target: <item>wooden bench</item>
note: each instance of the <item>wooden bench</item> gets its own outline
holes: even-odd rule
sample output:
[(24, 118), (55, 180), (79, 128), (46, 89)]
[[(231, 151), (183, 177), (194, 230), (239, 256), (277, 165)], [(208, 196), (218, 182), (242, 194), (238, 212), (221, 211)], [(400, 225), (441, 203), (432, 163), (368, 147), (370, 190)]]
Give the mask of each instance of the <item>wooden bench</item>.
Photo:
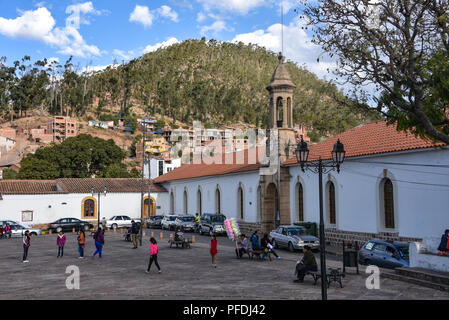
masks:
[(240, 259), (245, 255), (248, 255), (248, 258), (251, 259), (250, 250), (248, 250), (242, 254), (242, 257), (240, 257), (239, 252), (239, 250), (237, 249), (235, 249), (235, 254), (236, 252), (237, 259)]
[(263, 249), (259, 250), (255, 250), (251, 249), (249, 251), (250, 259), (254, 260), (254, 257), (256, 257), (260, 260), (266, 259), (264, 258), (267, 257), (268, 257), (269, 261), (271, 261), (271, 253), (269, 250), (267, 251)]
[[(331, 282), (335, 282), (339, 283), (341, 288), (343, 288), (342, 282), (342, 278), (344, 278), (345, 274), (341, 272), (340, 268), (336, 269), (328, 269), (326, 275), (327, 285), (329, 289)], [(321, 279), (321, 272), (319, 271), (309, 271), (304, 275), (310, 275), (313, 277), (314, 281), (314, 285), (316, 285), (318, 280)]]
[(175, 246), (176, 244), (176, 248), (179, 248), (180, 245), (182, 249), (187, 248), (191, 248), (190, 243), (191, 245), (192, 241), (191, 239), (175, 240), (172, 239), (168, 240), (168, 242), (170, 244), (170, 248), (172, 248), (174, 244)]

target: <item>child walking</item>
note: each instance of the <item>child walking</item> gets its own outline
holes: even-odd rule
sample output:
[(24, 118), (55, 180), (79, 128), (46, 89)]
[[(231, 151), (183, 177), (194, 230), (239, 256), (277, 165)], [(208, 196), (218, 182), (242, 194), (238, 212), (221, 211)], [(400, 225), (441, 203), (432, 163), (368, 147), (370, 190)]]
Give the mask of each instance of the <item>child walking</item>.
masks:
[(98, 228), (94, 235), (96, 250), (93, 255), (94, 258), (98, 252), (99, 253), (99, 257), (101, 260), (102, 256), (102, 249), (104, 245), (104, 235), (101, 229), (102, 228)]
[(218, 242), (215, 235), (213, 235), (211, 236), (210, 247), (210, 252), (212, 259), (212, 267), (216, 268), (217, 267), (216, 262), (216, 257), (218, 252), (217, 249)]
[(80, 228), (79, 234), (77, 238), (78, 243), (79, 259), (83, 259), (84, 257), (84, 253), (85, 243), (85, 234), (83, 230), (81, 229)]
[(153, 260), (155, 264), (158, 269), (158, 273), (161, 273), (161, 269), (158, 263), (157, 257), (158, 251), (157, 241), (156, 241), (154, 237), (153, 236), (150, 240), (150, 258), (148, 268), (146, 272), (147, 273), (151, 272), (150, 271), (151, 266), (153, 262)]
[(28, 250), (30, 246), (30, 238), (29, 231), (27, 230), (24, 235), (23, 238), (23, 246), (24, 250), (23, 257), (23, 263), (28, 263), (29, 261), (27, 259), (28, 254)]
[(61, 257), (62, 259), (64, 252), (64, 248), (66, 241), (66, 237), (63, 231), (60, 231), (57, 237), (57, 239), (58, 253), (57, 258)]

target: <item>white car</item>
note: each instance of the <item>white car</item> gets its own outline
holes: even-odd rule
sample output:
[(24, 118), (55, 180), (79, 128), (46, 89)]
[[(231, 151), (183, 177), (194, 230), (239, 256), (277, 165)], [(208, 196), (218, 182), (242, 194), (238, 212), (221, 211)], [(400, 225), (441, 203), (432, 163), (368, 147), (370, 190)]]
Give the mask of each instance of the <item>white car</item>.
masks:
[(23, 226), (27, 228), (32, 228), (29, 225), (10, 220), (2, 220), (4, 221), (0, 221), (0, 225), (3, 225), (4, 228), (6, 225), (7, 224), (11, 225), (9, 226), (15, 225), (19, 225)]
[(180, 216), (176, 215), (170, 215), (168, 216), (164, 216), (164, 217), (161, 222), (161, 229), (172, 230), (174, 230), (176, 221), (176, 219)]
[(106, 221), (106, 227), (109, 228), (114, 229), (124, 227), (131, 227), (132, 223), (133, 220), (137, 223), (141, 224), (141, 219), (131, 219), (129, 216), (120, 215), (122, 216), (114, 216), (110, 219)]
[(41, 235), (41, 230), (37, 229), (28, 228), (22, 225), (16, 224), (12, 225), (11, 226), (11, 236), (14, 237), (22, 237), (25, 233), (28, 230), (31, 236)]

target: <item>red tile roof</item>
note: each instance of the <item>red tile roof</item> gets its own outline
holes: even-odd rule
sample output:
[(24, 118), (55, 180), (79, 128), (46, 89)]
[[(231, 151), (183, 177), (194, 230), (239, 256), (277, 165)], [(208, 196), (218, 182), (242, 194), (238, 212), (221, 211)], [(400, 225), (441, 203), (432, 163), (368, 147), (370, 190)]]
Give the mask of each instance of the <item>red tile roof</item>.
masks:
[[(442, 142), (436, 143), (432, 141), (419, 138), (410, 133), (396, 131), (396, 125), (387, 125), (385, 121), (379, 121), (370, 124), (362, 125), (332, 137), (325, 141), (311, 146), (309, 146), (309, 161), (313, 161), (318, 160), (320, 156), (323, 159), (331, 159), (331, 152), (338, 139), (343, 143), (346, 153), (346, 158), (394, 152), (437, 147), (446, 146)], [(288, 165), (297, 164), (296, 156), (283, 163), (283, 165)]]
[[(62, 194), (69, 193), (91, 193), (91, 188), (94, 187), (94, 191), (98, 193), (103, 191), (105, 186), (107, 187), (109, 193), (140, 193), (142, 190), (142, 184), (141, 179), (118, 179), (114, 178), (100, 179), (82, 179), (62, 178), (64, 179), (50, 180), (6, 180), (0, 181), (0, 194), (7, 194), (11, 195), (16, 194), (53, 194), (58, 193)], [(157, 193), (168, 192), (163, 186), (152, 183), (151, 186), (151, 192)], [(148, 179), (145, 182), (144, 190), (148, 191)]]
[[(239, 173), (258, 170), (262, 166), (256, 153), (257, 152), (263, 155), (265, 154), (265, 146), (257, 149), (253, 148), (252, 149), (226, 154), (218, 154), (210, 159), (221, 159), (221, 164), (214, 163), (210, 164), (203, 163), (201, 164), (186, 164), (166, 174), (154, 179), (154, 183), (159, 183), (178, 180), (210, 176), (222, 175), (235, 173)], [(232, 157), (231, 164), (226, 164), (226, 157)], [(251, 160), (251, 156), (255, 156), (255, 158)], [(250, 155), (250, 159), (248, 161), (248, 155)]]

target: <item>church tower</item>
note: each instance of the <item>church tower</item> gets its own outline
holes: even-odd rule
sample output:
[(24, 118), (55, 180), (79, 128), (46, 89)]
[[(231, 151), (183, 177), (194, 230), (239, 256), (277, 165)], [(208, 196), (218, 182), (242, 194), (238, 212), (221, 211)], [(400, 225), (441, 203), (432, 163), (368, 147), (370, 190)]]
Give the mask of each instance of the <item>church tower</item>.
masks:
[(293, 92), (296, 87), (292, 81), (290, 75), (284, 62), (284, 58), (281, 53), (278, 55), (279, 63), (271, 79), (271, 83), (265, 88), (269, 91), (270, 97), (270, 110), (269, 127), (270, 131), (274, 130), (279, 132), (280, 138), (280, 151), (281, 163), (294, 155), (292, 151), (296, 146), (293, 118)]

